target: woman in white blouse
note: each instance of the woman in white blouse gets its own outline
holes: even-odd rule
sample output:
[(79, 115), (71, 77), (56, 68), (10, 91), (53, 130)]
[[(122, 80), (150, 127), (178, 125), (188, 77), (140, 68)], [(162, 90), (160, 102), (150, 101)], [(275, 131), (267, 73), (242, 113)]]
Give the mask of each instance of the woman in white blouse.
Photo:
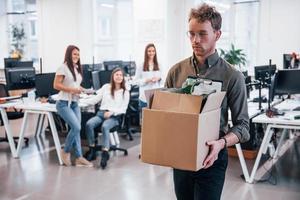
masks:
[(150, 43), (145, 48), (143, 65), (139, 68), (137, 70), (135, 78), (135, 82), (139, 85), (139, 105), (140, 109), (147, 106), (146, 98), (144, 92), (145, 90), (159, 88), (160, 86), (161, 76), (161, 72), (160, 67), (157, 60), (157, 54), (156, 49), (154, 44)]
[(80, 109), (78, 105), (79, 95), (82, 91), (80, 84), (82, 80), (82, 71), (80, 61), (79, 48), (73, 45), (69, 45), (67, 49), (65, 54), (64, 63), (57, 69), (53, 85), (55, 89), (59, 90), (58, 99), (56, 104), (57, 112), (64, 120), (70, 128), (70, 130), (66, 138), (65, 143), (64, 149), (61, 150), (61, 156), (63, 163), (67, 166), (71, 165), (70, 153), (73, 148), (74, 150), (76, 159), (74, 164), (77, 166), (82, 166), (93, 167), (92, 163), (88, 161), (82, 156), (81, 141), (80, 137), (81, 123), (81, 114)]
[(87, 121), (85, 129), (90, 149), (87, 155), (87, 159), (91, 160), (95, 159), (96, 155), (94, 150), (95, 142), (94, 129), (102, 124), (101, 130), (103, 135), (103, 138), (101, 142), (102, 148), (102, 155), (100, 164), (103, 169), (105, 168), (109, 159), (109, 153), (110, 143), (109, 139), (110, 129), (120, 124), (119, 123), (121, 114), (125, 114), (128, 106), (129, 100), (129, 92), (126, 88), (125, 83), (124, 74), (121, 68), (117, 68), (112, 71), (110, 83), (104, 85), (97, 91), (97, 95), (89, 99), (84, 100), (86, 104), (94, 105), (101, 102), (99, 110), (96, 115)]

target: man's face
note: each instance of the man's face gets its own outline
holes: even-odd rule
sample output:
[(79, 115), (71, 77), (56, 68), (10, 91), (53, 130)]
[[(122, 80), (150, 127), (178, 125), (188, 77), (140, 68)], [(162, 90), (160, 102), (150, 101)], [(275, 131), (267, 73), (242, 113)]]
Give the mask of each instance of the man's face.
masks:
[(205, 58), (207, 57), (215, 52), (215, 48), (216, 42), (219, 38), (221, 34), (221, 31), (215, 31), (212, 27), (210, 22), (208, 21), (202, 22), (198, 22), (197, 19), (192, 18), (189, 22), (189, 36), (192, 46), (194, 52), (197, 57), (201, 57)]

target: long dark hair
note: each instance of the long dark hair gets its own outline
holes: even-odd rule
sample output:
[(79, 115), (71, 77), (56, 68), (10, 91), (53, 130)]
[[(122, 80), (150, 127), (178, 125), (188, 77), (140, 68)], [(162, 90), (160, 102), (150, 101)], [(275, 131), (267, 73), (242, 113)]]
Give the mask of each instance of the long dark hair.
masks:
[(114, 94), (116, 87), (116, 85), (114, 81), (114, 77), (113, 79), (115, 73), (119, 71), (121, 71), (123, 75), (123, 79), (121, 83), (121, 89), (123, 89), (123, 96), (124, 98), (124, 94), (126, 89), (125, 83), (124, 72), (121, 68), (118, 67), (116, 68), (112, 71), (110, 82), (111, 88), (111, 94), (114, 99)]
[[(76, 77), (74, 69), (75, 68), (73, 64), (72, 57), (72, 53), (75, 48), (76, 50), (80, 51), (78, 47), (74, 45), (69, 45), (66, 50), (65, 55), (64, 62), (68, 67), (72, 74), (74, 79), (74, 81), (76, 81)], [(77, 63), (76, 63), (78, 66), (77, 70), (82, 76), (82, 69), (80, 61), (80, 57)]]
[(149, 71), (149, 64), (148, 62), (149, 58), (147, 52), (150, 47), (153, 47), (155, 50), (154, 62), (154, 66), (153, 70), (156, 71), (160, 70), (159, 69), (157, 58), (157, 52), (154, 44), (152, 43), (149, 44), (145, 47), (144, 58), (143, 71)]

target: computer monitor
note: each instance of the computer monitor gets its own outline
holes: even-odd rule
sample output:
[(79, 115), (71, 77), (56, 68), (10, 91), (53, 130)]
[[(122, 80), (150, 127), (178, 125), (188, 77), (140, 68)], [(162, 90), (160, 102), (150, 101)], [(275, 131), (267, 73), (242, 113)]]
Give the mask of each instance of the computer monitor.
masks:
[(92, 77), (93, 89), (96, 90), (100, 89), (101, 85), (100, 87), (100, 76), (99, 75), (100, 71), (93, 71), (92, 73)]
[(112, 72), (112, 70), (106, 70), (104, 71), (99, 71), (99, 76), (100, 86), (101, 88), (104, 84), (109, 83), (110, 83), (111, 76)]
[(271, 94), (272, 99), (273, 99), (275, 95), (283, 95), (300, 94), (300, 69), (288, 69), (284, 70), (280, 70), (276, 73), (272, 90), (272, 96)]
[(123, 64), (123, 61), (119, 60), (115, 60), (117, 61), (105, 61), (103, 62), (104, 66), (104, 69), (107, 71), (111, 71), (116, 68), (118, 67), (122, 68)]
[(4, 68), (8, 68), (16, 66), (16, 62), (20, 61), (19, 60), (18, 58), (4, 58)]
[(276, 70), (276, 65), (270, 65), (272, 66), (266, 65), (262, 65), (264, 66), (256, 66), (254, 67), (255, 73), (255, 79), (259, 81), (260, 81), (262, 87), (268, 87), (268, 86), (271, 82), (271, 77), (275, 74)]
[(6, 68), (21, 67), (33, 67), (33, 61), (19, 61), (18, 59), (12, 58), (4, 58), (4, 67)]
[(135, 61), (123, 61), (122, 67), (125, 73), (126, 74), (130, 76), (134, 76), (136, 71), (136, 65)]
[(31, 67), (14, 67), (12, 68), (5, 68), (5, 75), (7, 86), (9, 90), (23, 89), (27, 89), (34, 88), (35, 86), (35, 68)]
[(104, 65), (103, 67), (102, 63), (98, 63), (96, 64), (92, 64), (93, 68), (92, 72), (93, 71), (97, 71), (104, 70)]
[(291, 67), (291, 62), (292, 58), (291, 54), (283, 54), (283, 69), (290, 69)]
[(53, 88), (53, 84), (55, 76), (55, 72), (51, 73), (36, 74), (35, 79), (35, 83), (36, 93), (37, 97), (48, 97), (54, 94), (57, 94), (58, 92), (58, 90), (56, 90)]
[(82, 76), (83, 80), (82, 81), (81, 86), (85, 88), (91, 88), (93, 84), (92, 83), (92, 77), (93, 65), (91, 64), (83, 64), (82, 67)]

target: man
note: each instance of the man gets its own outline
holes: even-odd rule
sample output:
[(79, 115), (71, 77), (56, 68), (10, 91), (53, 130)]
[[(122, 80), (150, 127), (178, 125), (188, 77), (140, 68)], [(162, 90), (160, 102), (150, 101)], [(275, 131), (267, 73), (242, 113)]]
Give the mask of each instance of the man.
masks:
[[(190, 75), (208, 79), (222, 81), (222, 91), (226, 91), (225, 97), (222, 103), (221, 113), (220, 134), (220, 139), (213, 141), (207, 141), (210, 151), (203, 164), (204, 168), (196, 172), (174, 169), (173, 174), (176, 195), (178, 200), (204, 199), (211, 200), (220, 199), (224, 183), (226, 169), (228, 160), (226, 147), (233, 145), (239, 142), (245, 142), (249, 140), (249, 120), (247, 108), (246, 93), (246, 89), (243, 75), (219, 56), (215, 48), (217, 42), (221, 35), (221, 27), (222, 19), (220, 13), (213, 7), (203, 3), (200, 7), (191, 9), (189, 17), (189, 30), (187, 33), (190, 39), (193, 51), (192, 56), (178, 63), (171, 68), (166, 79), (166, 87), (170, 87), (180, 88), (185, 80)], [(228, 130), (228, 109), (230, 107), (233, 127)]]

